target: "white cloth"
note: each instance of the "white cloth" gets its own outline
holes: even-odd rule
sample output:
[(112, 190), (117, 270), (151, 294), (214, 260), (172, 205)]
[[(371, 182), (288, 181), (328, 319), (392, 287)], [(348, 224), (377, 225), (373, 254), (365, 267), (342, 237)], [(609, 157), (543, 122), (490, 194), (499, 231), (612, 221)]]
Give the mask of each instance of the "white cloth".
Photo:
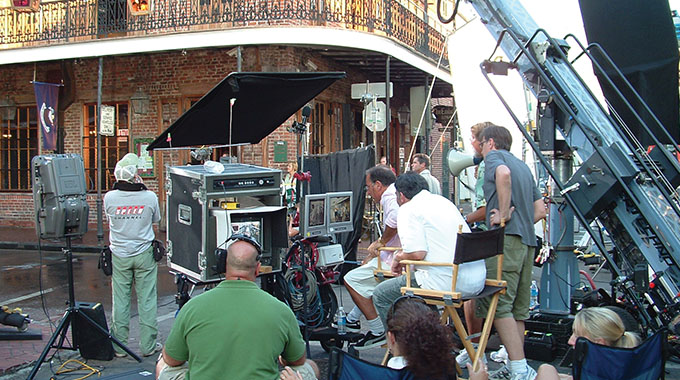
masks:
[(429, 169), (424, 169), (423, 171), (419, 173), (422, 177), (424, 177), (428, 185), (430, 193), (438, 195), (441, 195), (441, 187), (440, 183), (436, 177), (432, 176), (431, 171), (430, 173)]
[[(364, 298), (371, 298), (377, 283), (373, 272), (377, 267), (377, 258), (373, 258), (369, 262), (346, 273), (343, 281)], [(397, 201), (395, 185), (392, 184), (382, 193), (380, 202), (383, 212), (383, 229), (386, 226), (396, 229), (398, 221), (397, 219), (399, 208)], [(380, 251), (381, 265), (382, 269), (389, 270), (392, 262), (393, 252), (389, 251)], [(399, 247), (401, 244), (397, 233), (393, 238), (387, 242), (386, 246), (393, 247)]]
[[(394, 184), (390, 184), (381, 196), (380, 204), (383, 211), (383, 232), (386, 227), (397, 229), (398, 220), (397, 220), (399, 208), (397, 201), (396, 189)], [(381, 251), (381, 258), (386, 265), (386, 269), (389, 269), (392, 261), (393, 252), (389, 251)], [(400, 247), (401, 244), (398, 233), (393, 238), (386, 243), (386, 247)]]
[[(455, 205), (442, 196), (432, 194), (427, 191), (421, 191), (408, 202), (401, 206), (398, 215), (398, 231), (404, 252), (426, 251), (424, 260), (432, 262), (453, 262), (459, 225), (463, 225), (463, 232), (470, 232), (469, 228)], [(483, 259), (473, 262), (460, 265), (456, 291), (461, 292), (463, 296), (476, 295), (483, 289), (486, 276), (486, 269)], [(425, 289), (442, 290), (451, 291), (452, 268), (447, 267), (416, 266), (415, 277), (418, 285)]]
[(387, 367), (398, 370), (403, 368), (407, 366), (407, 363), (405, 358), (401, 356), (397, 356), (390, 358), (387, 364)]

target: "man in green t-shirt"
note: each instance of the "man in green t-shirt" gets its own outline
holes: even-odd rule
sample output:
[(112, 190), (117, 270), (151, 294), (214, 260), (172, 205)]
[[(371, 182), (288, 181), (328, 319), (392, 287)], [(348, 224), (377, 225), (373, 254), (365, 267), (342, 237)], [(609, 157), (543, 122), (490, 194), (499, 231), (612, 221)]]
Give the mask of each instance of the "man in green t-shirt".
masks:
[(228, 247), (226, 279), (215, 288), (192, 299), (183, 306), (174, 323), (165, 344), (157, 369), (158, 379), (169, 380), (190, 379), (275, 379), (279, 376), (277, 359), (283, 366), (291, 366), (300, 373), (305, 380), (318, 378), (318, 369), (313, 362), (306, 360), (305, 347), (296, 318), (286, 305), (259, 288), (254, 282), (260, 269), (259, 257), (262, 249), (255, 240), (244, 235), (232, 236), (233, 243)]

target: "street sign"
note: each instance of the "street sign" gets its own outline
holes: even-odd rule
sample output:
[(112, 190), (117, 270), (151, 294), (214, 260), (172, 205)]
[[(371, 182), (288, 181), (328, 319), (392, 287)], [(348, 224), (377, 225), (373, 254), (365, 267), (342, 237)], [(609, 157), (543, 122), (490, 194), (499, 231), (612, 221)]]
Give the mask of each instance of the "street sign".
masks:
[(115, 106), (101, 105), (101, 113), (100, 122), (101, 120), (100, 129), (100, 135), (112, 136), (114, 135), (115, 125)]
[[(386, 87), (384, 82), (377, 83), (367, 83), (351, 84), (351, 99), (360, 99), (365, 98), (372, 101), (373, 97), (378, 98), (385, 98), (385, 87)], [(393, 84), (391, 81), (389, 85), (390, 87), (390, 99), (393, 95)], [(368, 94), (371, 98), (366, 98)]]
[(375, 127), (376, 131), (380, 132), (386, 129), (385, 115), (386, 117), (386, 104), (380, 100), (376, 102), (367, 104), (364, 109), (363, 114), (364, 123), (369, 130), (373, 132)]

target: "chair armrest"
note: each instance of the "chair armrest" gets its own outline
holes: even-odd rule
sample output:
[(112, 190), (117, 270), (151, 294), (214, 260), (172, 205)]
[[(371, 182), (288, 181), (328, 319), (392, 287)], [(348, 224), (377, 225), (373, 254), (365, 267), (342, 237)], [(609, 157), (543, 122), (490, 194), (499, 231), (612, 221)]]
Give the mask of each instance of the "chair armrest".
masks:
[(445, 266), (452, 267), (453, 265), (452, 263), (436, 262), (431, 262), (419, 260), (403, 260), (399, 263), (405, 265), (426, 266)]
[(507, 282), (505, 281), (500, 281), (493, 279), (488, 279), (486, 280), (485, 281), (485, 285), (488, 286), (507, 287)]

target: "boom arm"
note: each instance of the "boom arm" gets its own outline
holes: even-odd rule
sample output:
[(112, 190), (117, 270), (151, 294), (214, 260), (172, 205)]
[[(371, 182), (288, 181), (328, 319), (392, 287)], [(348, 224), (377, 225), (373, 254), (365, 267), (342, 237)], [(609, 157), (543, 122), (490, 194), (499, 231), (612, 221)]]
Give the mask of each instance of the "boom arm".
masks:
[[(675, 189), (680, 183), (680, 167), (669, 151), (661, 148), (655, 157), (649, 157), (634, 135), (624, 133), (625, 128), (605, 110), (573, 67), (566, 54), (570, 47), (565, 40), (556, 40), (540, 29), (517, 0), (470, 0), (482, 22), (497, 40), (499, 46), (516, 66), (525, 83), (539, 100), (539, 109), (551, 109), (555, 127), (561, 132), (569, 149), (582, 160), (583, 165), (566, 183), (562, 183), (551, 168), (540, 147), (528, 133), (494, 86), (494, 88), (540, 160), (548, 171), (581, 223), (591, 235), (608, 261), (628, 299), (637, 309), (644, 324), (655, 329), (670, 324), (680, 308), (678, 301), (680, 278), (680, 212)], [(583, 47), (573, 36), (566, 36), (578, 45), (580, 55), (591, 59), (596, 70), (603, 71), (600, 64), (613, 65), (598, 46)], [(649, 288), (641, 289), (633, 284), (633, 273), (639, 265), (650, 266), (655, 276)], [(589, 226), (593, 220), (598, 220), (606, 229), (616, 249), (616, 259), (608, 254), (600, 238)], [(493, 82), (488, 75), (492, 70), (494, 63), (487, 61), (480, 66), (492, 87)], [(644, 127), (659, 147), (664, 146)], [(602, 57), (596, 60), (592, 53)]]

